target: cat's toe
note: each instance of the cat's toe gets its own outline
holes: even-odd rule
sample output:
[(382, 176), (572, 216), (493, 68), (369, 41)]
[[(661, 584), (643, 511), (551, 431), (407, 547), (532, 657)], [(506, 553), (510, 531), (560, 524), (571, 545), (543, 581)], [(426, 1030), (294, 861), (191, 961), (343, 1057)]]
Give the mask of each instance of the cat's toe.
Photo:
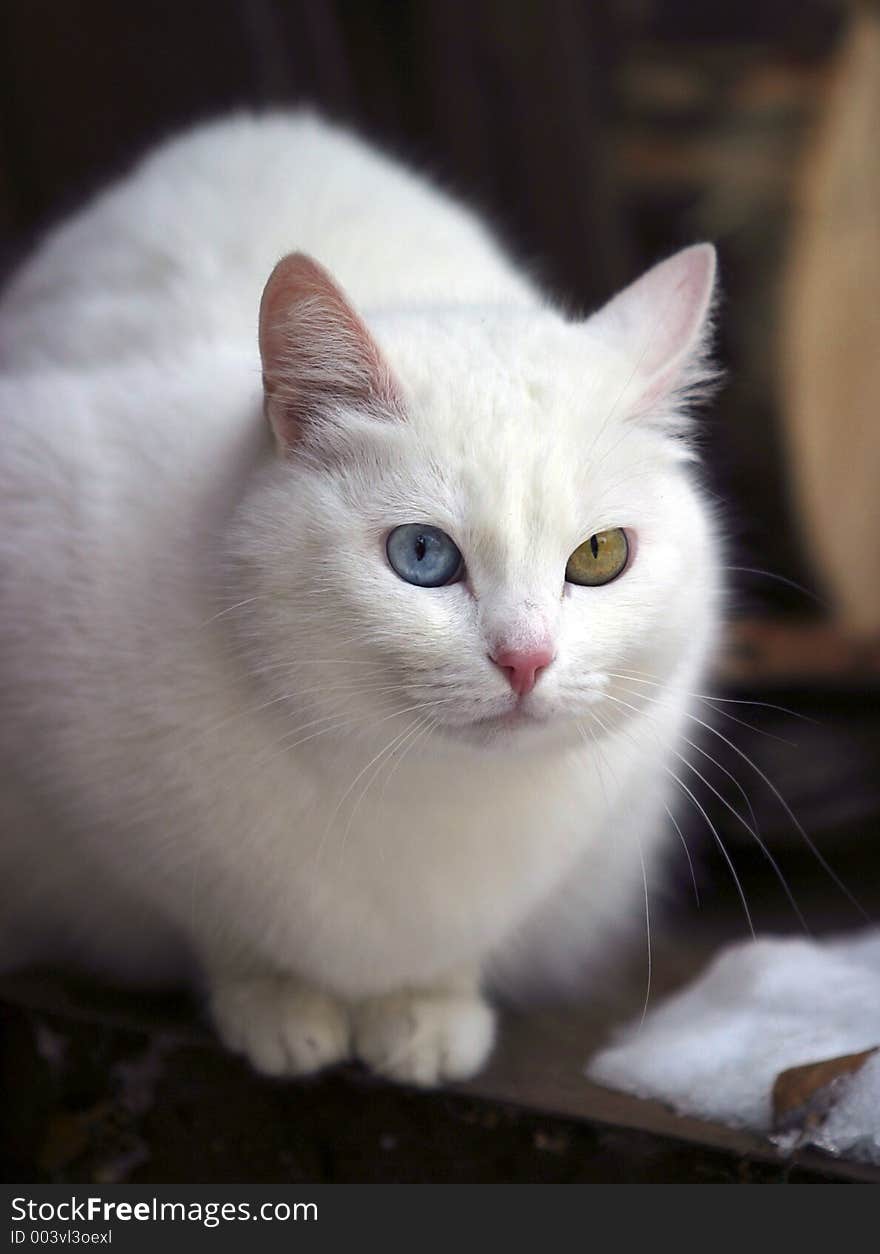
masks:
[(347, 1058), (350, 1051), (350, 1023), (344, 1007), (326, 995), (292, 980), (264, 978), (224, 983), (214, 988), (211, 997), (211, 1010), (219, 1036), (227, 1047), (246, 1056), (257, 1071), (270, 1076), (300, 1076), (309, 1074)]
[(354, 1049), (356, 1056), (378, 1073), (398, 1081), (426, 1087), (448, 1080), (466, 1079), (476, 1073), (486, 1061), (494, 1043), (495, 1017), (489, 1006), (478, 997), (442, 992), (414, 992), (396, 994), (362, 1003), (354, 1012)]

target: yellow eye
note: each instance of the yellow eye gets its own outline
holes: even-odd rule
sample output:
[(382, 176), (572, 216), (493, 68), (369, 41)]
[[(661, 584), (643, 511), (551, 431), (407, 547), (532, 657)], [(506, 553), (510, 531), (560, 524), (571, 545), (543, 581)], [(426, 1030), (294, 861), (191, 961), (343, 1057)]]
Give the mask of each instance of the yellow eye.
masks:
[(596, 586), (608, 583), (622, 573), (628, 560), (629, 547), (625, 532), (621, 527), (594, 534), (571, 554), (566, 567), (565, 578), (568, 583), (587, 586)]

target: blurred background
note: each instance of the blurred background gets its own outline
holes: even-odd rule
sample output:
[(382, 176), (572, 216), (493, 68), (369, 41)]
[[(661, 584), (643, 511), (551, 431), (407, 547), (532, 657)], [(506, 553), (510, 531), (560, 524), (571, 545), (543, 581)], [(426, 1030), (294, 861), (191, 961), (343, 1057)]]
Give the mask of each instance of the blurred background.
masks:
[[(710, 239), (719, 246), (722, 287), (718, 345), (727, 385), (699, 421), (706, 479), (727, 527), (731, 630), (711, 691), (738, 705), (706, 700), (704, 717), (720, 735), (701, 730), (700, 779), (690, 781), (735, 863), (759, 931), (798, 930), (783, 877), (813, 932), (854, 927), (880, 908), (880, 12), (880, 4), (840, 0), (228, 0), (78, 0), (3, 0), (0, 4), (0, 269), (5, 272), (42, 232), (158, 140), (182, 126), (229, 110), (310, 102), (423, 169), (488, 215), (508, 244), (572, 308), (592, 309), (657, 259), (692, 241)], [(678, 856), (679, 918), (709, 919), (712, 936), (748, 934), (737, 889), (702, 815), (685, 803), (680, 817), (703, 908), (697, 915), (687, 862)], [(744, 824), (758, 831), (780, 867), (779, 875)]]

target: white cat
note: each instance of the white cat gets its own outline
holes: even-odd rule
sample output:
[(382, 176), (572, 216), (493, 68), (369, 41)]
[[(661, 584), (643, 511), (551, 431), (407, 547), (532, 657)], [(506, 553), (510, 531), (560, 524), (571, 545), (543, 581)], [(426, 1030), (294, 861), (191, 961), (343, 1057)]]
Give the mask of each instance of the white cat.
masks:
[(474, 1073), (491, 1051), (494, 1023), (482, 986), (572, 978), (606, 951), (610, 927), (644, 925), (643, 871), (650, 881), (670, 832), (665, 813), (677, 738), (718, 626), (718, 557), (713, 522), (694, 476), (683, 405), (708, 377), (704, 350), (715, 252), (700, 244), (659, 265), (585, 322), (571, 321), (513, 266), (479, 220), (416, 175), (309, 113), (226, 119), (170, 142), (48, 239), (10, 284), (0, 307), (0, 700), (2, 962), (62, 958), (126, 980), (201, 979), (221, 1037), (266, 1073), (303, 1073), (352, 1055), (388, 1076), (425, 1084)]

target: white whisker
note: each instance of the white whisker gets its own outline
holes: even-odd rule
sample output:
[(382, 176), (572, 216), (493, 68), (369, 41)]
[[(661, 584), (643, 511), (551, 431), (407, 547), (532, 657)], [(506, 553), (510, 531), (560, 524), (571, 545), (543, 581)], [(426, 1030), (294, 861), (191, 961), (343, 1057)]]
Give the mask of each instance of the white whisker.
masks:
[[(677, 750), (670, 747), (670, 751), (686, 766), (691, 770), (712, 793), (745, 828), (754, 839), (767, 860), (781, 885), (804, 931), (810, 934), (810, 930), (784, 875), (772, 853), (757, 831), (757, 823), (753, 828), (726, 798), (706, 778), (686, 757)], [(739, 787), (738, 783), (729, 771), (693, 742), (686, 737), (681, 738), (698, 752), (702, 753), (711, 761)], [(607, 694), (611, 700), (638, 714), (637, 708)], [(740, 789), (745, 797), (744, 790)]]
[(668, 806), (664, 804), (664, 808), (667, 815), (675, 828), (685, 853), (691, 877), (694, 892), (695, 902), (699, 909), (701, 905), (695, 870), (689, 848), (686, 841), (680, 826)]

